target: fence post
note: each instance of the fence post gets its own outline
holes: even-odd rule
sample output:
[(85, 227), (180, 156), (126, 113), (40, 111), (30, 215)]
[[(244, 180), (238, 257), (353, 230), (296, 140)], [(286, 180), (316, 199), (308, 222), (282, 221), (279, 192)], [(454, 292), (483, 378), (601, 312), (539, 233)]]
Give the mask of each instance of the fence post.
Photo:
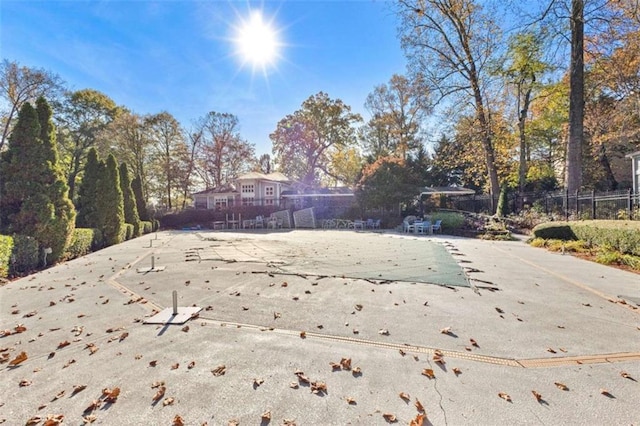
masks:
[(596, 218), (596, 207), (595, 194), (595, 190), (592, 190), (591, 199), (591, 209), (592, 211), (591, 216), (592, 220), (595, 220)]
[(633, 220), (632, 216), (633, 212), (632, 207), (633, 209), (632, 200), (632, 190), (630, 189), (628, 189), (627, 202), (627, 208), (629, 220)]
[(579, 192), (577, 189), (576, 192), (575, 200), (576, 210), (575, 219), (578, 220), (579, 220)]
[(569, 219), (569, 194), (568, 189), (565, 189), (565, 221), (568, 221)]

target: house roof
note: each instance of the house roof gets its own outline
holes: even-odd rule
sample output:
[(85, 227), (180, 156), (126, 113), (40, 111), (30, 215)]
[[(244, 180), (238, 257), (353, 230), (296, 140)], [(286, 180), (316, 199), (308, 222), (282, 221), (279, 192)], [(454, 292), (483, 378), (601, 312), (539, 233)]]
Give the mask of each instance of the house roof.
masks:
[(245, 174), (244, 174), (237, 177), (237, 180), (248, 180), (253, 179), (266, 180), (278, 182), (287, 182), (291, 180), (283, 174), (279, 172), (275, 172), (267, 174), (262, 173), (258, 172), (250, 172)]
[(191, 195), (201, 195), (214, 194), (227, 193), (231, 193), (238, 192), (230, 185), (223, 185), (221, 186), (212, 188), (197, 192), (196, 192)]
[(470, 195), (475, 194), (475, 191), (467, 188), (459, 187), (449, 186), (447, 187), (425, 187), (421, 189), (420, 195)]

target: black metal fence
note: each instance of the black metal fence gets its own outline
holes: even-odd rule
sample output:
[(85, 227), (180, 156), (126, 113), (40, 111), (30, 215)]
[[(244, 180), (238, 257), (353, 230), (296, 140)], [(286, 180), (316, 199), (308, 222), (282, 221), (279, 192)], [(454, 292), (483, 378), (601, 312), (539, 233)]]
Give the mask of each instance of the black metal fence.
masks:
[[(578, 192), (571, 194), (566, 191), (542, 192), (519, 194), (511, 194), (507, 196), (507, 213), (519, 213), (524, 210), (531, 209), (552, 216), (556, 216), (561, 219), (570, 220), (606, 219), (611, 220), (640, 220), (640, 193), (635, 194), (630, 190), (597, 193), (593, 191), (589, 192)], [(492, 197), (488, 195), (452, 196), (446, 202), (446, 207), (478, 213), (493, 214), (498, 201), (497, 197)]]

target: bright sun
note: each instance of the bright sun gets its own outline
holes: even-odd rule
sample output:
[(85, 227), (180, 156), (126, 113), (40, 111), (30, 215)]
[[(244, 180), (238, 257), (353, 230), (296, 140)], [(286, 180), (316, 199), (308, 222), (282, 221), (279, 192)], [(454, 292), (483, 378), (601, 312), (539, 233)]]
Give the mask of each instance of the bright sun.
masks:
[(236, 46), (236, 52), (241, 57), (243, 64), (251, 64), (254, 71), (260, 67), (265, 74), (268, 67), (274, 66), (276, 61), (279, 57), (279, 51), (281, 46), (277, 32), (270, 23), (263, 20), (263, 14), (259, 11), (252, 11), (248, 20), (242, 20), (235, 29), (236, 34), (233, 40)]

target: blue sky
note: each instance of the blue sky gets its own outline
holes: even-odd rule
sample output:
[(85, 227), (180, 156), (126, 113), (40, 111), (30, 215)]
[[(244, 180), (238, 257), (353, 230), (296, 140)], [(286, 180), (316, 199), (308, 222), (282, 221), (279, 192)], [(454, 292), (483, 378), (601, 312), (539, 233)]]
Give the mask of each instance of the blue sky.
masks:
[[(166, 110), (172, 114), (188, 129), (192, 121), (211, 111), (232, 113), (239, 117), (242, 136), (256, 146), (257, 154), (272, 152), (269, 136), (281, 118), (297, 110), (306, 98), (321, 91), (340, 99), (365, 116), (364, 100), (375, 86), (387, 82), (394, 73), (404, 73), (406, 63), (396, 35), (396, 22), (391, 3), (377, 0), (329, 1), (166, 1), (1, 0), (0, 5), (0, 57), (31, 67), (45, 68), (59, 74), (73, 90), (88, 88), (99, 90), (138, 114), (151, 114)], [(237, 53), (238, 28), (251, 19), (251, 11), (262, 11), (263, 20), (275, 29), (279, 42), (278, 57), (272, 65), (254, 67)]]

